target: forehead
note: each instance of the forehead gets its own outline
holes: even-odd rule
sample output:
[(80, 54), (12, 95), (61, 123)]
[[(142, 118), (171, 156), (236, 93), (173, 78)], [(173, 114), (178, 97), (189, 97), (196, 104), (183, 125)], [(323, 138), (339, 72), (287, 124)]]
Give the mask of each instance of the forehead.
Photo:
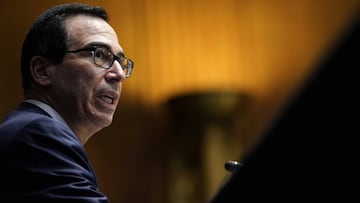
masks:
[(69, 42), (69, 48), (81, 48), (87, 45), (96, 43), (108, 45), (114, 53), (120, 52), (124, 52), (119, 44), (116, 32), (114, 30), (107, 22), (100, 18), (91, 16), (83, 15), (77, 15), (68, 18), (65, 22), (65, 26), (68, 34)]

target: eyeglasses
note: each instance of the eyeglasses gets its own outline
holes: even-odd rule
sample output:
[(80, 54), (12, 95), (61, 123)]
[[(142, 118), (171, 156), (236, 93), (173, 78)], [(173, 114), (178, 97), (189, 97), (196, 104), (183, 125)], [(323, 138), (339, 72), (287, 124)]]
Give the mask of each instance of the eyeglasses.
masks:
[(75, 53), (84, 51), (88, 51), (92, 52), (92, 57), (94, 64), (100, 67), (105, 69), (109, 69), (113, 64), (116, 59), (120, 64), (125, 73), (126, 78), (130, 77), (131, 75), (134, 64), (134, 62), (130, 59), (124, 56), (118, 56), (114, 54), (109, 50), (104, 47), (92, 46), (75, 50), (71, 50), (64, 52), (67, 53)]

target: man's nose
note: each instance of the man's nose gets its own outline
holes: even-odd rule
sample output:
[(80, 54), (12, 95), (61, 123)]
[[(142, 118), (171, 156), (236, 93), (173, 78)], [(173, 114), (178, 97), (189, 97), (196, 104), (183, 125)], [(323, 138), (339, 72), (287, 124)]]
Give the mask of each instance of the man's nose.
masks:
[(115, 60), (114, 62), (107, 72), (105, 78), (106, 76), (106, 80), (111, 81), (116, 81), (120, 82), (126, 78), (125, 73), (125, 72), (119, 62)]

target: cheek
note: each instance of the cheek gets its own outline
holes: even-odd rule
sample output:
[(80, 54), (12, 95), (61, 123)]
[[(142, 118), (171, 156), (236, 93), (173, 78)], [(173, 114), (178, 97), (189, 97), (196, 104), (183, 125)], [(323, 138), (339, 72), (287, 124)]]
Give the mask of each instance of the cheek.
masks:
[(73, 67), (71, 71), (70, 70), (66, 78), (68, 78), (68, 82), (74, 86), (73, 88), (84, 91), (89, 91), (89, 89), (93, 89), (101, 79), (100, 74), (94, 70), (94, 67), (88, 65), (86, 66), (80, 66), (80, 65), (76, 67)]
[(98, 83), (100, 79), (95, 76), (97, 75), (84, 71), (77, 71), (73, 70), (68, 72), (63, 75), (59, 76), (59, 78), (63, 78), (58, 80), (57, 86), (58, 94), (64, 94), (59, 96), (69, 97), (66, 99), (72, 100), (76, 99), (76, 100), (80, 100), (81, 103), (88, 100), (92, 97), (92, 94)]
[(94, 92), (95, 92), (98, 85), (98, 84), (102, 81), (95, 77), (85, 77), (80, 80), (79, 79), (78, 84), (77, 82), (78, 88), (75, 88), (78, 90), (78, 94), (82, 96), (84, 100), (88, 100), (93, 98), (94, 96)]
[[(57, 67), (59, 68), (55, 76), (58, 83), (58, 89), (62, 89), (62, 92), (60, 93), (69, 97), (77, 98), (78, 101), (75, 103), (85, 103), (83, 102), (89, 103), (89, 100), (93, 97), (93, 93), (96, 88), (100, 83), (102, 79), (102, 73), (95, 67), (86, 60), (85, 59), (81, 60), (69, 60), (67, 63), (63, 63), (63, 67)], [(70, 100), (70, 98), (66, 98)]]

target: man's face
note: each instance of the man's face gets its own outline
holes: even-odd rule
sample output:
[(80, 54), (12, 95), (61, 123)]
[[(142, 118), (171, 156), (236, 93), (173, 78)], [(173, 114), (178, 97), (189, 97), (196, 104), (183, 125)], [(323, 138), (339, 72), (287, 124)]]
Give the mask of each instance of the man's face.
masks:
[[(112, 121), (120, 96), (123, 81), (125, 77), (124, 72), (119, 64), (116, 60), (109, 69), (102, 68), (94, 64), (92, 52), (88, 51), (73, 53), (67, 53), (64, 58), (63, 63), (55, 66), (52, 81), (54, 100), (56, 108), (69, 124), (71, 126), (76, 126), (76, 128), (92, 128), (96, 131), (109, 125)], [(95, 45), (107, 48), (116, 55), (124, 52), (119, 44), (116, 33), (110, 25), (102, 19), (83, 15), (79, 15), (70, 18), (66, 20), (66, 28), (70, 39), (69, 50), (74, 50)]]

